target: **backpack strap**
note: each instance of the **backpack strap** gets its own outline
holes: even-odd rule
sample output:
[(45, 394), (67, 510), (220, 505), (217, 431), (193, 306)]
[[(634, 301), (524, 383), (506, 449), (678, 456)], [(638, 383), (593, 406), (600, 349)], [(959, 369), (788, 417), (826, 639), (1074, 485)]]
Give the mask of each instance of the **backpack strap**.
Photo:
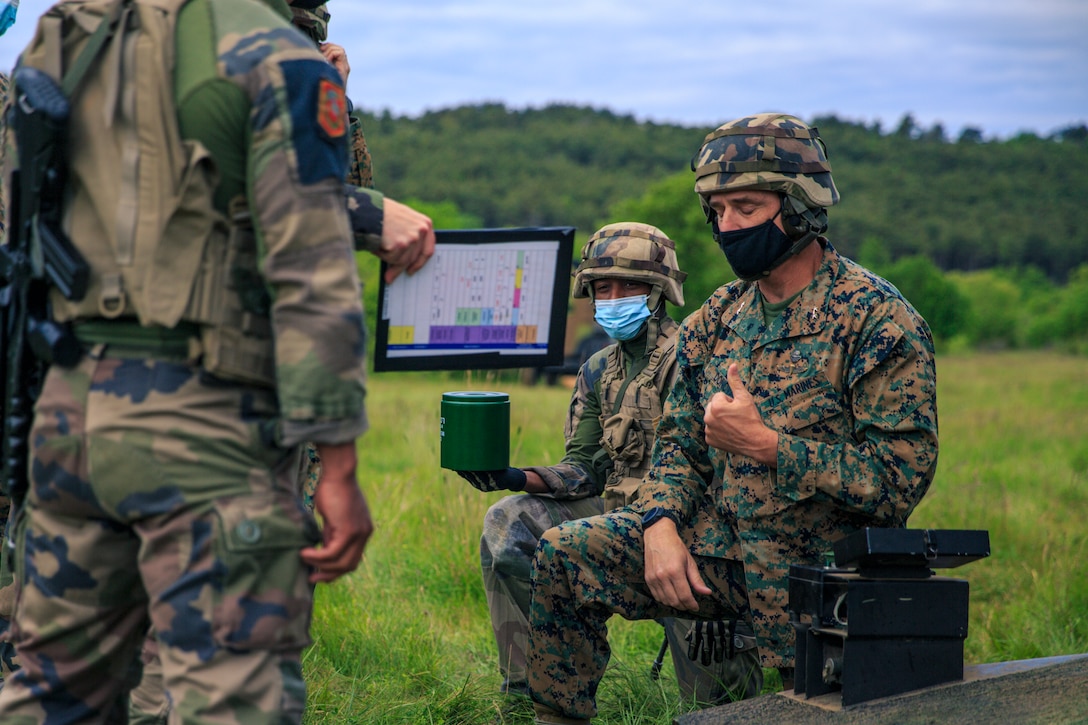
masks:
[[(131, 10), (129, 4), (123, 0), (117, 0), (104, 15), (83, 49), (66, 72), (61, 75), (61, 59), (56, 57), (56, 78), (61, 79), (61, 85), (65, 96), (71, 99), (80, 86), (86, 74), (96, 59), (103, 46), (108, 42), (115, 32), (121, 19), (126, 19)], [(50, 22), (48, 32), (56, 32), (54, 47), (59, 50), (62, 46), (60, 39), (61, 23), (59, 18), (50, 18)]]

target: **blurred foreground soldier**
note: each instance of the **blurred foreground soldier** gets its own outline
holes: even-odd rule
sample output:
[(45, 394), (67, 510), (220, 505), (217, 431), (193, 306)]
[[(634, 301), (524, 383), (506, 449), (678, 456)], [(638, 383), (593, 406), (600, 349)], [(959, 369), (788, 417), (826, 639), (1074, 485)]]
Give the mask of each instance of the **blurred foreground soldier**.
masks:
[[(29, 480), (12, 498), (21, 506), (18, 604), (11, 634), (24, 665), (0, 693), (1, 722), (103, 722), (130, 682), (128, 673), (151, 622), (159, 635), (164, 681), (179, 722), (300, 723), (305, 700), (299, 655), (307, 644), (313, 585), (355, 570), (373, 526), (356, 478), (355, 439), (366, 430), (363, 317), (343, 185), (348, 159), (346, 98), (341, 77), (291, 24), (289, 7), (277, 0), (166, 0), (61, 2), (46, 14), (14, 77), (20, 107), (51, 82), (70, 102), (64, 154), (63, 229), (91, 269), (86, 292), (67, 296), (50, 291), (49, 316), (73, 331), (84, 352), (72, 365), (49, 367), (34, 415)], [(301, 505), (297, 490), (303, 441), (314, 441), (323, 464), (314, 505), (325, 521), (323, 532)], [(22, 156), (8, 154), (8, 189), (33, 171)], [(22, 152), (27, 131), (15, 113), (15, 138)]]
[(835, 540), (862, 527), (901, 527), (929, 487), (936, 467), (938, 447), (934, 349), (927, 324), (893, 286), (837, 253), (825, 237), (826, 208), (839, 200), (818, 132), (790, 115), (762, 114), (731, 121), (708, 135), (697, 157), (695, 188), (719, 244), (740, 280), (723, 286), (681, 325), (677, 343), (678, 375), (660, 422), (650, 471), (632, 507), (548, 530), (543, 536), (534, 561), (529, 653), (530, 686), (540, 723), (580, 723), (596, 715), (595, 693), (609, 657), (605, 623), (614, 612), (630, 619), (689, 616), (753, 622), (763, 666), (778, 668), (787, 687), (792, 687), (794, 639), (787, 613), (789, 565), (819, 565)]
[[(433, 255), (435, 240), (431, 220), (425, 215), (386, 197), (374, 188), (372, 163), (359, 116), (351, 112), (351, 100), (347, 99), (349, 114), (349, 154), (345, 185), (346, 201), (356, 249), (369, 251), (389, 264), (385, 277), (389, 283), (403, 271), (412, 274), (422, 267)], [(128, 715), (131, 725), (153, 725), (166, 722), (170, 709), (164, 691), (158, 641), (152, 634), (145, 642), (141, 658), (143, 667), (141, 683), (130, 693)], [(350, 68), (344, 48), (327, 41), (328, 24), (331, 16), (325, 3), (313, 8), (290, 4), (292, 24), (311, 40), (340, 75), (346, 87)], [(314, 496), (321, 474), (321, 462), (315, 446), (307, 443), (303, 452), (300, 485), (304, 506), (312, 513)]]
[[(14, 610), (15, 598), (15, 588), (8, 550), (8, 524), (10, 509), (10, 500), (0, 489), (0, 689), (3, 685), (3, 681), (17, 666), (14, 649), (5, 636)], [(3, 168), (4, 148), (3, 142), (6, 110), (8, 106), (10, 77), (0, 70), (0, 168)], [(19, 4), (18, 0), (10, 0), (0, 11), (0, 37), (4, 34), (15, 21)], [(0, 173), (0, 245), (4, 242), (6, 235), (6, 222), (3, 175)], [(0, 355), (5, 354), (1, 349)]]
[[(666, 300), (679, 307), (684, 303), (682, 283), (687, 274), (679, 270), (673, 243), (661, 230), (646, 224), (627, 222), (607, 225), (592, 235), (585, 245), (575, 277), (573, 296), (593, 300), (596, 321), (615, 342), (592, 356), (580, 367), (565, 426), (565, 457), (557, 465), (491, 472), (458, 472), (480, 491), (513, 490), (530, 494), (505, 497), (490, 507), (485, 517), (481, 543), (481, 566), (503, 679), (502, 691), (514, 697), (509, 706), (514, 707), (528, 695), (526, 660), (532, 555), (542, 532), (556, 525), (616, 508), (631, 502), (649, 465), (649, 457), (664, 398), (676, 375), (675, 348), (677, 325), (665, 312)], [(671, 621), (666, 624), (684, 697), (709, 702), (725, 697), (724, 688), (743, 691), (752, 682), (758, 691), (759, 668), (754, 657), (754, 638), (748, 655), (697, 667), (687, 656), (689, 622)]]

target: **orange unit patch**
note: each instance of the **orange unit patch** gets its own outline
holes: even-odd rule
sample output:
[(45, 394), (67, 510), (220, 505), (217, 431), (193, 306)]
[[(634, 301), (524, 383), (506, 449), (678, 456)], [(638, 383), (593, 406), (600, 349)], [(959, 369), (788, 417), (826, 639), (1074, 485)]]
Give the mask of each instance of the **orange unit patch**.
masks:
[(323, 79), (319, 83), (318, 96), (317, 121), (324, 132), (331, 138), (338, 138), (344, 136), (347, 131), (347, 103), (344, 89), (329, 80)]

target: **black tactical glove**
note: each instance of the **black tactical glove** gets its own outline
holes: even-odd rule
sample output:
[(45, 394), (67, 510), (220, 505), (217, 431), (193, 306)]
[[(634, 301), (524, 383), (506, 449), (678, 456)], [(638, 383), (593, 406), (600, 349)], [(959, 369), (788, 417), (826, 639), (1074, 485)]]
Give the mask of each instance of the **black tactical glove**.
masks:
[(730, 621), (696, 621), (686, 637), (688, 644), (688, 658), (694, 661), (700, 661), (703, 666), (709, 666), (712, 661), (720, 663), (725, 659), (733, 659), (737, 651), (734, 640), (736, 624), (736, 620)]
[(523, 491), (527, 484), (527, 474), (521, 469), (512, 467), (503, 470), (487, 471), (456, 471), (457, 475), (469, 482), (475, 488), (483, 492), (491, 492), (500, 490)]

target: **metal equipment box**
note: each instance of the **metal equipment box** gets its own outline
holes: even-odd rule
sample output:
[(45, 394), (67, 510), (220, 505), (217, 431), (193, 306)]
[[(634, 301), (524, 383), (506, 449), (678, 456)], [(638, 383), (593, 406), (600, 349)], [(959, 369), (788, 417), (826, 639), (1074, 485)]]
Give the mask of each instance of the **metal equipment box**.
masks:
[(794, 692), (807, 698), (841, 690), (844, 706), (963, 678), (963, 645), (967, 635), (969, 586), (964, 580), (933, 576), (932, 568), (951, 568), (989, 555), (989, 539), (986, 531), (943, 531), (892, 529), (863, 529), (835, 543), (835, 567), (790, 566), (789, 614), (796, 633), (796, 662)]

